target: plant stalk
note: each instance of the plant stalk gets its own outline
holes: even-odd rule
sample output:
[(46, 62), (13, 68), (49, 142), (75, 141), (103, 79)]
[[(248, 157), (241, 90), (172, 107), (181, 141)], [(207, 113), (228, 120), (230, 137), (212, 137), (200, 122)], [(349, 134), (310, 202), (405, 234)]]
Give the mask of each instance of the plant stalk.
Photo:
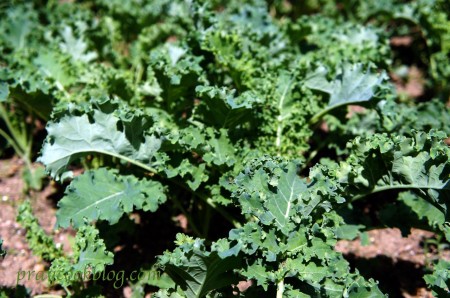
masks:
[(277, 283), (277, 287), (276, 298), (283, 298), (283, 294), (285, 289), (284, 283), (284, 279), (282, 279)]

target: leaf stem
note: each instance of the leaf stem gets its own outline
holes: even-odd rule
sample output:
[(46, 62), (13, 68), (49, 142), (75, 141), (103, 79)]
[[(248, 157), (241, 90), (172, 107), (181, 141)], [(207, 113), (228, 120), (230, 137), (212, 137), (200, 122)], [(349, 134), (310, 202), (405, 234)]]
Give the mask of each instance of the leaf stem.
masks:
[(219, 206), (214, 203), (212, 199), (201, 193), (197, 192), (194, 191), (185, 185), (181, 183), (176, 180), (172, 180), (174, 183), (181, 187), (190, 192), (195, 196), (196, 196), (202, 200), (217, 211), (219, 213), (232, 224), (236, 228), (240, 228), (241, 226), (240, 222), (231, 215), (225, 210)]
[(331, 111), (335, 109), (340, 107), (345, 106), (352, 104), (356, 104), (358, 102), (356, 101), (352, 102), (346, 102), (339, 104), (337, 104), (330, 106), (327, 107), (318, 113), (313, 116), (309, 121), (309, 124), (312, 125), (316, 124), (323, 116), (327, 114)]
[(277, 283), (277, 287), (276, 298), (283, 298), (283, 296), (285, 288), (284, 283), (284, 279), (282, 279)]
[(69, 298), (70, 296), (71, 298), (72, 294), (68, 288), (67, 286), (62, 286), (66, 292)]
[(205, 222), (203, 232), (203, 238), (207, 238), (207, 234), (208, 235), (211, 222), (211, 211), (212, 207), (208, 205), (206, 207), (204, 219), (205, 219), (204, 222)]
[(19, 146), (4, 130), (0, 129), (0, 134), (3, 138), (7, 139), (6, 140), (13, 148), (20, 157), (23, 158), (24, 154), (25, 154)]
[(351, 203), (357, 200), (359, 200), (369, 195), (387, 190), (400, 189), (416, 189), (420, 190), (425, 189), (442, 189), (437, 187), (432, 187), (425, 185), (416, 185), (412, 184), (414, 185), (390, 185), (386, 186), (376, 187), (372, 190), (368, 192), (355, 196), (351, 199)]
[(188, 221), (189, 225), (192, 229), (193, 232), (199, 237), (202, 235), (200, 231), (195, 224), (190, 213), (188, 213), (182, 205), (180, 201), (176, 198), (176, 196), (171, 197), (171, 198), (175, 204), (186, 217)]
[(21, 152), (25, 153), (27, 147), (26, 142), (26, 138), (24, 141), (25, 135), (24, 137), (25, 133), (23, 133), (19, 130), (16, 130), (12, 124), (9, 117), (7, 112), (3, 104), (0, 104), (0, 116), (3, 120), (5, 123), (7, 128), (11, 134), (16, 144), (21, 150)]

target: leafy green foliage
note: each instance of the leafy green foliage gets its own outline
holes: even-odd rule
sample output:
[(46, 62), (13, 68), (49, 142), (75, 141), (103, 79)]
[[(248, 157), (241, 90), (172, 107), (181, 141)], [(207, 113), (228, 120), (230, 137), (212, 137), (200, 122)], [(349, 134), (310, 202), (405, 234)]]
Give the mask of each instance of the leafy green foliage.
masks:
[[(365, 287), (368, 295), (381, 295), (373, 281), (365, 281), (357, 272), (351, 273), (349, 265), (333, 248), (336, 242), (335, 231), (341, 220), (337, 214), (329, 211), (330, 197), (336, 199), (342, 204), (342, 199), (334, 193), (332, 182), (322, 178), (308, 184), (296, 175), (297, 164), (293, 163), (278, 162), (269, 158), (262, 158), (255, 161), (236, 177), (236, 187), (233, 196), (239, 203), (244, 214), (252, 215), (257, 220), (246, 223), (242, 228), (231, 230), (228, 239), (221, 239), (211, 245), (211, 251), (202, 251), (201, 256), (211, 262), (217, 262), (217, 256), (225, 263), (222, 267), (231, 266), (247, 279), (255, 279), (257, 284), (267, 291), (276, 291), (278, 296), (289, 290), (297, 294), (340, 296), (345, 292), (355, 296), (359, 287)], [(179, 238), (178, 243), (179, 247), (172, 253), (166, 253), (159, 261), (161, 265), (165, 266), (168, 273), (176, 282), (176, 276), (172, 276), (173, 266), (179, 271), (178, 276), (198, 274), (208, 274), (208, 269), (189, 266), (189, 256), (199, 254), (198, 248), (204, 249), (204, 245), (198, 240)], [(216, 287), (221, 284), (216, 281)]]
[(34, 255), (38, 256), (43, 259), (47, 261), (52, 261), (57, 258), (62, 256), (62, 250), (56, 247), (53, 238), (45, 233), (45, 232), (39, 224), (38, 220), (33, 214), (31, 205), (29, 201), (25, 201), (19, 206), (17, 218), (18, 223), (26, 230), (26, 236), (28, 244)]
[(78, 230), (73, 247), (73, 254), (70, 256), (63, 256), (58, 258), (53, 261), (48, 273), (50, 283), (54, 284), (58, 284), (64, 287), (71, 285), (82, 287), (84, 281), (87, 277), (86, 273), (100, 273), (104, 271), (106, 265), (111, 265), (113, 262), (113, 255), (111, 252), (107, 251), (103, 240), (98, 238), (98, 230), (91, 226), (83, 226)]
[[(98, 264), (102, 270), (113, 260), (94, 227), (95, 223), (116, 224), (135, 210), (157, 212), (163, 202), (184, 214), (194, 237), (178, 234), (174, 251), (166, 251), (157, 261), (172, 281), (157, 283), (159, 297), (205, 297), (230, 296), (238, 281), (251, 280), (253, 285), (240, 296), (315, 297), (382, 297), (376, 281), (364, 278), (333, 248), (338, 240), (364, 236), (369, 227), (356, 202), (375, 199), (380, 192), (393, 197), (380, 214), (381, 221), (408, 231), (412, 226), (424, 227), (450, 241), (448, 204), (450, 189), (449, 148), (445, 141), (450, 132), (448, 60), (450, 54), (448, 20), (450, 8), (444, 0), (422, 1), (307, 1), (301, 5), (293, 1), (218, 1), (117, 1), (95, 0), (84, 3), (50, 1), (46, 3), (4, 5), (0, 11), (0, 135), (30, 164), (32, 157), (30, 122), (22, 121), (29, 115), (47, 122), (47, 134), (38, 159), (55, 181), (72, 180), (58, 204), (57, 226), (78, 229), (74, 255), (53, 260), (51, 272), (67, 272)], [(397, 70), (415, 65), (423, 77), (423, 93), (418, 97), (396, 95)], [(448, 281), (443, 260), (425, 280), (436, 293)], [(40, 170), (24, 172), (31, 186), (40, 188)], [(85, 287), (61, 277), (56, 282), (79, 293)], [(216, 235), (221, 219), (231, 226), (227, 237)], [(397, 47), (394, 37), (405, 37), (411, 43)], [(39, 243), (50, 244), (41, 232), (35, 233)], [(82, 165), (86, 170), (76, 177), (73, 170)], [(35, 220), (27, 224), (37, 230)]]
[[(77, 157), (85, 155), (91, 152), (97, 152), (106, 154), (131, 161), (149, 164), (148, 168), (151, 168), (151, 162), (155, 154), (161, 146), (161, 141), (159, 137), (154, 135), (144, 135), (144, 128), (136, 128), (135, 125), (139, 125), (140, 119), (129, 119), (132, 121), (118, 123), (120, 118), (112, 113), (104, 113), (95, 109), (92, 115), (96, 122), (91, 123), (87, 115), (77, 116), (64, 116), (56, 123), (51, 123), (47, 128), (49, 141), (43, 146), (43, 153), (39, 160), (46, 165), (51, 174), (54, 178), (58, 179), (62, 176), (63, 179), (70, 174), (66, 173), (67, 166), (71, 160)], [(117, 127), (122, 123), (126, 125), (122, 130)], [(148, 125), (141, 122), (141, 125)]]
[(128, 213), (132, 211), (134, 207), (148, 211), (156, 211), (158, 205), (164, 202), (166, 198), (161, 184), (155, 181), (142, 180), (138, 180), (133, 176), (117, 176), (117, 173), (102, 168), (95, 171), (88, 171), (74, 179), (66, 191), (66, 195), (59, 203), (59, 209), (57, 215), (57, 224), (62, 227), (68, 227), (71, 222), (74, 227), (78, 227), (86, 223), (86, 220), (95, 220), (99, 219), (106, 220), (111, 224), (116, 223), (124, 213)]
[[(443, 214), (447, 214), (447, 207), (450, 191), (449, 177), (450, 171), (449, 159), (450, 155), (449, 147), (442, 141), (446, 134), (432, 131), (428, 134), (417, 132), (413, 138), (399, 137), (390, 138), (386, 135), (375, 135), (370, 138), (364, 139), (357, 138), (350, 146), (352, 153), (346, 161), (341, 163), (336, 176), (340, 181), (348, 184), (347, 193), (353, 193), (362, 192), (371, 193), (398, 188), (407, 188), (416, 189), (418, 193), (428, 198)], [(352, 198), (356, 200), (359, 196)]]
[[(325, 77), (327, 70), (321, 67), (309, 76), (305, 84), (309, 89), (322, 91), (331, 95), (325, 111), (344, 105), (360, 103), (370, 100), (374, 94), (374, 88), (380, 85), (383, 80), (387, 78), (385, 74), (372, 74), (363, 72), (361, 64), (357, 64), (353, 65), (343, 65), (341, 71), (336, 75), (336, 79), (331, 82), (328, 82)], [(314, 123), (318, 116), (314, 116), (313, 121)]]
[(178, 233), (177, 238), (177, 242), (180, 246), (171, 254), (166, 254), (160, 258), (159, 264), (164, 267), (165, 271), (169, 274), (187, 297), (203, 297), (212, 291), (229, 285), (238, 281), (237, 276), (230, 275), (228, 271), (236, 267), (239, 262), (238, 258), (228, 259), (223, 259), (218, 256), (217, 252), (206, 252), (203, 241), (199, 239), (196, 240)]
[(450, 262), (443, 260), (439, 260), (437, 264), (435, 265), (433, 273), (425, 275), (424, 278), (425, 282), (430, 286), (433, 292), (433, 295), (445, 297), (450, 291), (450, 276), (449, 278), (450, 270)]

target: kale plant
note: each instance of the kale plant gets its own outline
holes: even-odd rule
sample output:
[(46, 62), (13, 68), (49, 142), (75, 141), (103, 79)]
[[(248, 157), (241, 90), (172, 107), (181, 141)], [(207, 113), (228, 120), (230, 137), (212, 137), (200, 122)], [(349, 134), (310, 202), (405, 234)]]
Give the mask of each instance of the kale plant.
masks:
[[(53, 252), (51, 270), (70, 270), (87, 265), (105, 267), (115, 259), (93, 226), (120, 224), (135, 211), (158, 213), (164, 204), (186, 215), (191, 233), (176, 235), (175, 248), (157, 257), (156, 265), (172, 279), (159, 289), (157, 297), (270, 297), (385, 297), (374, 278), (364, 277), (334, 247), (339, 239), (354, 239), (373, 228), (355, 203), (379, 199), (380, 192), (391, 199), (387, 204), (408, 211), (410, 219), (392, 223), (403, 230), (421, 226), (450, 241), (450, 149), (448, 145), (449, 124), (450, 40), (449, 5), (445, 0), (421, 1), (305, 1), (300, 4), (294, 1), (147, 0), (32, 1), (13, 1), (2, 6), (0, 25), (0, 104), (24, 104), (43, 119), (48, 119), (45, 140), (38, 159), (44, 165), (49, 176), (57, 181), (70, 183), (58, 204), (57, 227), (73, 227), (78, 231), (75, 255), (59, 258)], [(419, 97), (397, 95), (393, 74), (410, 65), (418, 65), (424, 78), (424, 93)], [(423, 279), (440, 298), (449, 293), (449, 262), (440, 259)], [(401, 35), (410, 38), (409, 59), (389, 41)], [(231, 226), (227, 237), (213, 237), (211, 231), (217, 221)], [(70, 291), (78, 292), (78, 285), (56, 280)], [(241, 281), (251, 281), (251, 286), (242, 292), (235, 286)], [(83, 173), (75, 175), (73, 169), (83, 167)]]

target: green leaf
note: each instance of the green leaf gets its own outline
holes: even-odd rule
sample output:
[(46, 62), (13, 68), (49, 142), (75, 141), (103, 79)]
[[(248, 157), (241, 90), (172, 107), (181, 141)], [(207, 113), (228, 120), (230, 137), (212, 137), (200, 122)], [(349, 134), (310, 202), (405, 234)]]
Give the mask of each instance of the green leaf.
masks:
[(7, 16), (3, 19), (7, 21), (1, 22), (0, 31), (1, 43), (5, 42), (9, 47), (15, 49), (15, 50), (24, 48), (29, 42), (27, 39), (30, 34), (32, 33), (35, 28), (37, 21), (37, 14), (35, 10), (33, 10), (31, 5), (19, 5), (17, 6), (11, 6), (11, 8), (7, 10)]
[(257, 285), (262, 287), (266, 292), (269, 284), (270, 282), (269, 278), (268, 274), (269, 275), (264, 266), (255, 262), (255, 263), (247, 267), (245, 272), (243, 274), (248, 278), (256, 281)]
[(56, 247), (54, 240), (51, 236), (46, 234), (46, 233), (40, 225), (38, 220), (33, 213), (30, 201), (28, 200), (20, 205), (18, 209), (17, 221), (26, 231), (26, 237), (28, 244), (34, 255), (38, 256), (47, 261), (52, 261), (57, 258), (62, 256), (63, 253), (61, 249)]
[(437, 297), (445, 297), (450, 294), (450, 262), (443, 260), (439, 260), (434, 266), (432, 274), (427, 274), (423, 277), (426, 283), (432, 290), (433, 294)]
[(299, 196), (306, 191), (306, 185), (297, 175), (297, 169), (295, 164), (290, 164), (286, 173), (284, 173), (278, 181), (276, 193), (268, 196), (265, 206), (267, 208), (268, 212), (274, 219), (279, 229), (285, 233), (288, 231), (287, 227), (291, 215), (295, 210), (293, 205), (297, 202)]
[(219, 289), (238, 281), (237, 278), (228, 276), (227, 271), (235, 267), (236, 262), (232, 258), (222, 259), (215, 254), (207, 256), (208, 257), (194, 253), (186, 258), (189, 260), (181, 266), (166, 265), (165, 270), (177, 284), (185, 293), (187, 297), (204, 297), (213, 290)]
[(412, 192), (403, 192), (399, 194), (398, 200), (403, 202), (410, 207), (413, 212), (421, 219), (426, 219), (430, 227), (439, 227), (445, 224), (445, 218), (444, 214), (440, 210), (418, 195)]
[(230, 141), (226, 130), (221, 128), (220, 133), (220, 137), (217, 138), (212, 130), (208, 129), (207, 131), (211, 139), (207, 141), (207, 144), (204, 149), (205, 151), (203, 158), (206, 162), (215, 164), (219, 166), (225, 164), (231, 167), (236, 161), (235, 152), (236, 150), (233, 146)]
[(38, 190), (38, 191), (42, 189), (43, 180), (46, 176), (45, 170), (43, 166), (41, 165), (37, 165), (39, 166), (33, 168), (27, 169), (29, 168), (23, 169), (22, 176), (24, 181), (26, 185), (25, 189), (31, 189)]
[(43, 50), (32, 62), (37, 66), (40, 73), (43, 78), (47, 78), (54, 81), (57, 88), (61, 91), (65, 92), (67, 87), (68, 87), (75, 83), (76, 79), (70, 65), (67, 62), (67, 57), (49, 50)]
[(78, 230), (73, 247), (73, 256), (66, 256), (55, 259), (52, 263), (48, 273), (50, 284), (59, 284), (65, 287), (82, 282), (82, 278), (86, 278), (85, 274), (88, 272), (96, 273), (100, 273), (104, 271), (106, 265), (111, 265), (113, 262), (113, 254), (107, 251), (103, 240), (99, 239), (99, 232), (93, 226), (83, 226)]
[(324, 110), (314, 116), (311, 121), (315, 122), (323, 115), (331, 110), (340, 106), (365, 102), (371, 100), (375, 93), (375, 88), (379, 86), (382, 82), (388, 78), (385, 72), (374, 74), (369, 71), (363, 71), (363, 64), (355, 64), (351, 65), (347, 64), (343, 64), (332, 81), (328, 81), (326, 77), (328, 72), (325, 67), (321, 66), (313, 73), (308, 76), (305, 82), (306, 87), (314, 90), (318, 90), (329, 94), (330, 96), (328, 104)]
[(8, 84), (4, 82), (0, 82), (0, 103), (3, 102), (4, 102), (8, 99), (9, 93), (10, 93)]
[(276, 119), (277, 121), (276, 137), (275, 146), (277, 147), (281, 147), (283, 135), (284, 127), (290, 119), (292, 115), (292, 107), (294, 102), (293, 89), (295, 85), (295, 76), (294, 76), (287, 72), (281, 72), (278, 77), (276, 84), (276, 88), (273, 96), (274, 96), (277, 103), (277, 110), (278, 114)]
[(208, 86), (196, 86), (196, 94), (202, 99), (205, 104), (205, 107), (199, 107), (199, 113), (203, 114), (203, 122), (211, 122), (219, 127), (233, 128), (249, 120), (252, 115), (252, 111), (256, 106), (262, 102), (262, 101), (257, 95), (250, 91), (246, 91), (236, 97), (235, 94), (236, 90), (230, 90), (224, 87), (221, 88)]
[[(106, 265), (111, 265), (113, 262), (113, 254), (107, 251), (103, 240), (100, 239), (98, 230), (91, 226), (87, 226), (87, 227), (79, 229), (75, 240), (75, 244), (76, 248), (74, 254), (76, 262), (73, 265), (73, 269), (78, 271), (85, 270), (86, 267), (91, 267), (97, 272), (102, 272), (105, 268)], [(77, 255), (79, 259), (76, 259)]]
[(314, 262), (310, 262), (306, 264), (303, 259), (296, 259), (294, 260), (289, 260), (286, 266), (288, 267), (292, 266), (292, 271), (299, 275), (300, 279), (309, 280), (307, 281), (312, 281), (318, 285), (328, 274), (328, 268), (321, 266), (317, 266)]
[(91, 61), (97, 58), (97, 53), (92, 51), (88, 51), (88, 46), (86, 42), (83, 37), (77, 38), (74, 36), (73, 29), (69, 26), (64, 26), (64, 28), (61, 32), (61, 36), (63, 37), (63, 41), (60, 45), (61, 50), (66, 53), (72, 56), (75, 61), (87, 62), (86, 63)]
[(337, 173), (337, 178), (341, 181), (348, 184), (347, 193), (362, 193), (355, 196), (354, 200), (366, 196), (364, 192), (371, 193), (395, 189), (411, 189), (434, 204), (442, 213), (447, 215), (447, 205), (450, 199), (450, 181), (449, 177), (450, 171), (450, 149), (443, 141), (445, 133), (432, 131), (430, 133), (416, 132), (413, 138), (397, 136), (389, 136), (385, 134), (376, 134), (367, 138), (356, 138), (349, 146), (352, 153), (346, 162), (341, 162), (340, 169)]
[(181, 247), (177, 249), (172, 253), (167, 252), (159, 258), (158, 263), (164, 268), (167, 273), (183, 291), (188, 298), (199, 298), (204, 297), (212, 291), (232, 284), (238, 281), (237, 276), (234, 276), (231, 272), (232, 269), (237, 267), (240, 261), (237, 257), (222, 258), (218, 256), (217, 252), (205, 252), (202, 241), (195, 241), (178, 233), (177, 238)]
[(347, 224), (345, 225), (339, 226), (336, 230), (336, 237), (339, 239), (349, 240), (353, 240), (361, 234), (360, 230), (364, 228), (364, 226), (362, 225), (353, 225)]
[(145, 179), (140, 180), (133, 176), (126, 176), (118, 175), (116, 171), (108, 170), (103, 168), (92, 171), (87, 171), (74, 179), (66, 190), (66, 194), (58, 204), (57, 219), (57, 225), (66, 228), (72, 223), (75, 228), (95, 220), (105, 220), (112, 224), (117, 223), (123, 214), (131, 212), (135, 208), (153, 212), (157, 210), (158, 206), (166, 200), (162, 185), (158, 182)]
[(158, 83), (162, 90), (161, 97), (160, 106), (167, 111), (171, 112), (177, 117), (182, 117), (182, 113), (185, 108), (191, 104), (191, 99), (195, 94), (195, 86), (201, 81), (203, 69), (199, 66), (204, 57), (192, 55), (186, 48), (168, 43), (150, 52), (150, 57), (149, 61)]
[(57, 180), (72, 177), (71, 173), (66, 172), (68, 166), (73, 160), (91, 153), (99, 153), (117, 157), (126, 161), (136, 164), (149, 171), (157, 171), (152, 168), (152, 159), (161, 146), (162, 139), (154, 135), (150, 135), (143, 133), (142, 128), (138, 123), (132, 123), (129, 128), (131, 135), (126, 131), (120, 130), (119, 126), (124, 123), (116, 115), (104, 113), (94, 109), (92, 122), (87, 115), (75, 116), (68, 115), (61, 118), (56, 122), (50, 122), (47, 127), (48, 136), (47, 140), (42, 149), (42, 154), (38, 161), (42, 162), (51, 176)]

